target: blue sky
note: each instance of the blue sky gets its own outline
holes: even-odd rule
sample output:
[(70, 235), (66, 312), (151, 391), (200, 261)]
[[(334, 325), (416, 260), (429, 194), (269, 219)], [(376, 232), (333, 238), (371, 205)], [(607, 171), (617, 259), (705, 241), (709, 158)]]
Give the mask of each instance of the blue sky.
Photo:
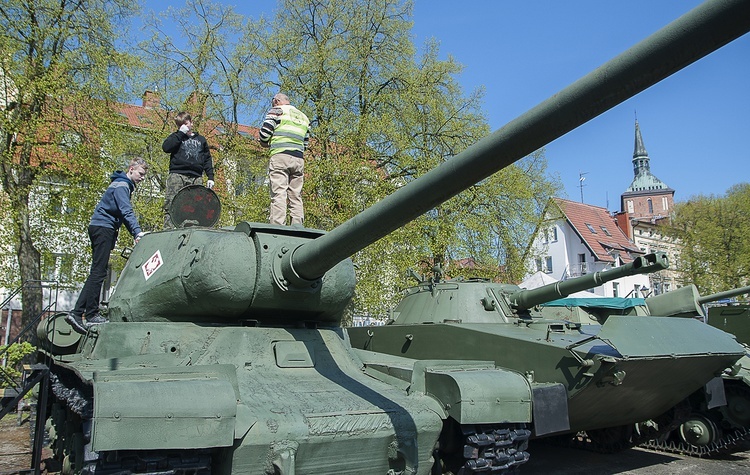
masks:
[[(563, 197), (577, 201), (581, 199), (579, 175), (584, 172), (583, 202), (615, 210), (619, 209), (619, 198), (633, 180), (632, 160), (636, 114), (651, 162), (651, 172), (676, 191), (675, 200), (683, 201), (694, 195), (722, 195), (733, 185), (750, 181), (750, 37), (746, 35), (551, 143), (545, 148), (550, 171), (558, 174), (565, 189)], [(587, 0), (480, 0), (472, 2), (449, 0), (415, 0), (413, 38), (419, 49), (430, 36), (439, 40), (442, 57), (452, 56), (466, 68), (457, 79), (467, 93), (482, 85), (485, 89), (484, 108), (492, 131), (499, 128), (701, 3), (697, 0), (639, 0), (617, 1)], [(237, 12), (255, 18), (261, 15), (272, 17), (278, 2), (271, 0), (217, 1), (234, 6)], [(145, 8), (156, 11), (184, 5), (184, 1), (148, 0)]]

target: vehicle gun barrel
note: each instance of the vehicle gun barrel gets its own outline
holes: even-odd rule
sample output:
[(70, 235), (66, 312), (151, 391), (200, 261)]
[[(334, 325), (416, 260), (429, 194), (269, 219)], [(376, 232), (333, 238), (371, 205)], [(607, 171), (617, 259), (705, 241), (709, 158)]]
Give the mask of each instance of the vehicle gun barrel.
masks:
[(483, 179), (513, 163), (735, 39), (750, 31), (750, 2), (743, 0), (717, 0), (704, 3), (538, 105), (459, 154), (322, 236), (301, 245), (286, 254), (281, 264), (281, 271), (286, 279), (304, 285), (321, 277), (333, 266)]
[(536, 305), (568, 296), (572, 293), (592, 288), (622, 277), (654, 272), (668, 268), (668, 259), (665, 253), (653, 253), (637, 257), (633, 262), (611, 269), (586, 275), (563, 281), (552, 283), (535, 289), (518, 291), (510, 295), (511, 304), (518, 308), (530, 308)]
[(750, 286), (746, 286), (738, 288), (732, 289), (704, 296), (697, 299), (697, 303), (700, 305), (719, 300), (730, 298), (741, 295), (745, 294), (750, 293)]

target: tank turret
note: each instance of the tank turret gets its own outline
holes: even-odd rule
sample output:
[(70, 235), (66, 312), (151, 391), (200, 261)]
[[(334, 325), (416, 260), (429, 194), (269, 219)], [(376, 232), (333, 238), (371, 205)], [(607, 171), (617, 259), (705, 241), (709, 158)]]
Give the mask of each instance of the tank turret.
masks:
[(512, 293), (509, 297), (512, 305), (517, 308), (523, 308), (527, 309), (543, 303), (566, 297), (573, 293), (592, 288), (623, 277), (659, 271), (668, 268), (668, 259), (665, 253), (653, 253), (637, 257), (631, 262), (615, 268), (545, 285), (536, 289), (524, 290)]
[(701, 296), (697, 288), (694, 284), (690, 284), (671, 291), (645, 299), (645, 302), (651, 315), (687, 317), (706, 317), (702, 306), (708, 303), (745, 294), (750, 293), (750, 286), (741, 287), (704, 296)]
[[(707, 2), (474, 145), (329, 232), (248, 222), (224, 230), (195, 226), (148, 234), (135, 246), (109, 302), (109, 323), (91, 327), (71, 355), (53, 355), (50, 431), (55, 457), (69, 473), (179, 473), (256, 474), (331, 473), (514, 473), (529, 457), (527, 446), (529, 437), (583, 431), (620, 444), (621, 427), (661, 414), (739, 358), (745, 351), (719, 329), (695, 339), (691, 320), (666, 319), (637, 322), (614, 318), (601, 327), (583, 328), (557, 322), (512, 318), (497, 295), (521, 290), (515, 285), (466, 283), (477, 298), (463, 297), (463, 284), (447, 282), (419, 290), (419, 299), (405, 301), (399, 306), (405, 314), (412, 302), (429, 300), (457, 322), (365, 328), (358, 335), (338, 323), (353, 294), (355, 282), (352, 255), (443, 202), (750, 30), (750, 1)], [(459, 322), (467, 314), (478, 315), (489, 325)]]
[[(335, 314), (346, 305), (352, 293), (341, 288), (353, 289), (355, 278), (347, 259), (355, 253), (485, 178), (522, 158), (747, 32), (746, 4), (738, 2), (705, 3), (572, 84), (483, 139), (326, 234), (307, 230), (243, 223), (235, 230), (246, 236), (216, 237), (213, 231), (190, 230), (165, 236), (155, 232), (143, 239), (134, 253), (136, 265), (129, 265), (123, 272), (110, 302), (112, 318), (121, 321), (184, 318), (231, 320), (284, 318), (336, 322)], [(334, 278), (326, 272), (340, 265)], [(144, 281), (146, 275), (153, 275), (154, 280)], [(200, 266), (211, 270), (198, 271)]]

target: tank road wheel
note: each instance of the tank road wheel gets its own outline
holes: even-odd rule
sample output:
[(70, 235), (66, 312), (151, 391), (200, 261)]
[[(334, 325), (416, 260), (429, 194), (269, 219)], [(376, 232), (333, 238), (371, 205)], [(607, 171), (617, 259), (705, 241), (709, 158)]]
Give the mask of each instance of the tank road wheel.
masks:
[(725, 421), (727, 421), (732, 429), (750, 428), (750, 388), (743, 384), (725, 384), (725, 388), (727, 404), (719, 409), (723, 416)]
[(710, 419), (700, 414), (692, 414), (689, 418), (680, 425), (677, 432), (681, 441), (691, 446), (702, 447), (710, 445), (718, 441), (721, 437), (721, 431)]

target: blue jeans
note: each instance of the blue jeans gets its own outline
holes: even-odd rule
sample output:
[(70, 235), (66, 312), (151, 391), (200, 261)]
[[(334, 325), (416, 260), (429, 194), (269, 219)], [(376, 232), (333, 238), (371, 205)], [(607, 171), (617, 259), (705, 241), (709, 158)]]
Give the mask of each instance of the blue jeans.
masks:
[(89, 318), (97, 314), (99, 310), (100, 296), (103, 283), (106, 276), (110, 253), (115, 246), (118, 234), (118, 230), (100, 226), (88, 226), (88, 233), (91, 241), (92, 255), (92, 262), (90, 272), (76, 303), (73, 312), (74, 314), (79, 315), (85, 314)]

